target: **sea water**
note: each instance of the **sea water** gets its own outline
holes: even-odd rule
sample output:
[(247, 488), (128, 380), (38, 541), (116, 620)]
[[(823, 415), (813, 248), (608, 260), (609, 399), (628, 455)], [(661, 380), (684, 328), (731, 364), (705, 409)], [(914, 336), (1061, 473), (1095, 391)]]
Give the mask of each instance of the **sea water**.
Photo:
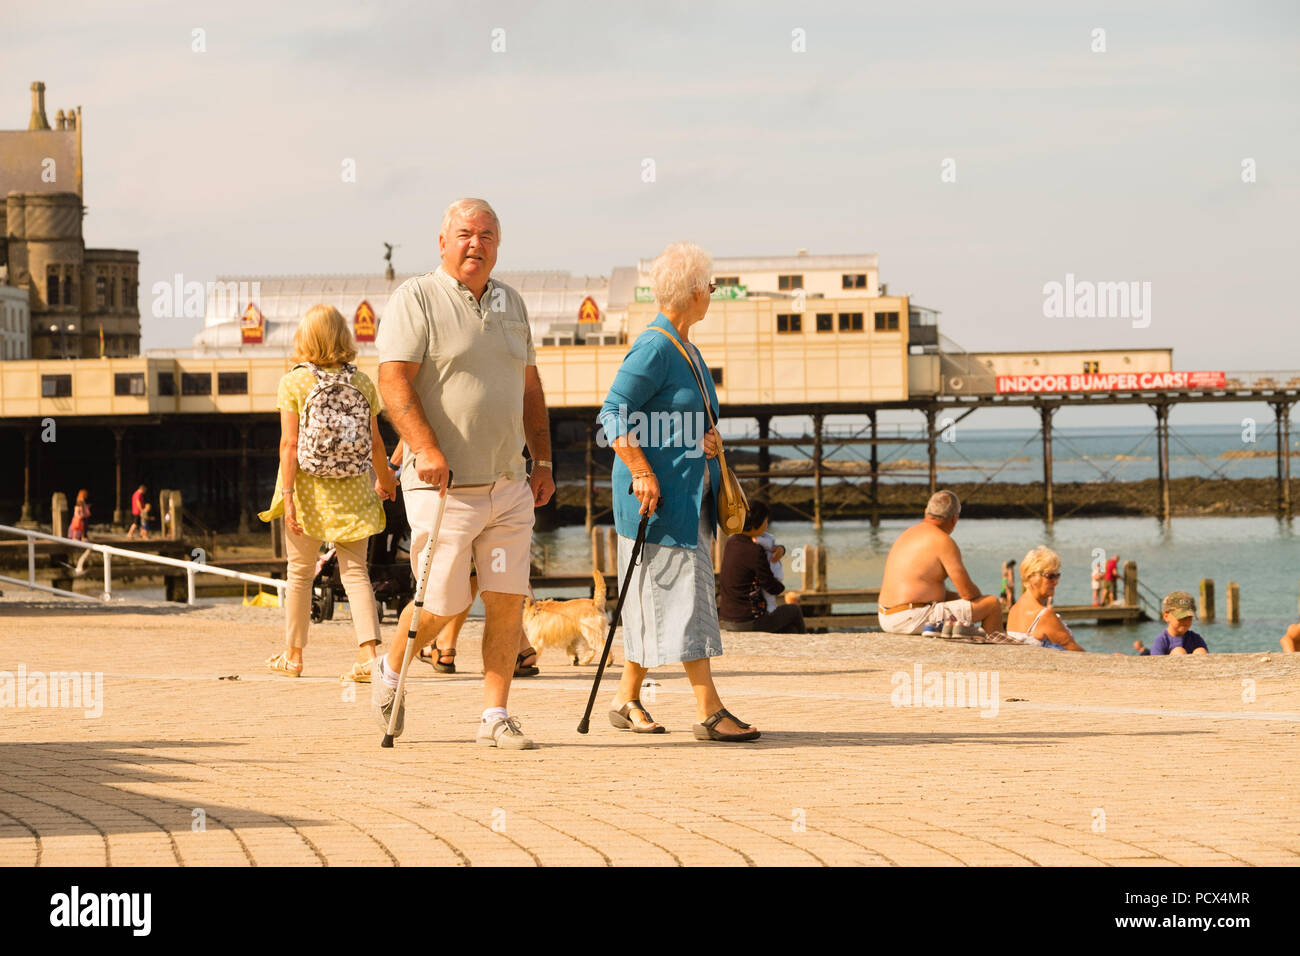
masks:
[[(1158, 599), (1173, 589), (1197, 594), (1202, 577), (1215, 580), (1218, 620), (1194, 624), (1213, 652), (1280, 651), (1279, 640), (1286, 627), (1296, 621), (1300, 584), (1296, 534), (1291, 523), (1272, 518), (1222, 517), (1174, 518), (1167, 527), (1154, 518), (1088, 518), (1062, 519), (1050, 528), (1037, 519), (972, 519), (959, 522), (954, 533), (968, 570), (981, 592), (998, 594), (1001, 564), (1008, 559), (1019, 563), (1029, 549), (1043, 543), (1061, 555), (1063, 575), (1056, 593), (1057, 605), (1091, 605), (1091, 565), (1099, 553), (1137, 562), (1140, 588), (1147, 603), (1156, 613), (1152, 621), (1138, 624), (1098, 626), (1083, 622), (1071, 622), (1077, 641), (1089, 651), (1133, 653), (1132, 643), (1139, 638), (1149, 647), (1164, 625), (1158, 618)], [(802, 576), (793, 569), (794, 548), (819, 543), (827, 549), (828, 586), (832, 588), (878, 588), (890, 544), (912, 521), (884, 519), (874, 531), (867, 519), (827, 522), (819, 533), (808, 522), (774, 521), (770, 530), (789, 552), (784, 562), (787, 584), (798, 588)], [(545, 552), (550, 573), (582, 574), (590, 567), (591, 541), (581, 526), (534, 533), (538, 550)], [(1229, 625), (1224, 619), (1228, 581), (1238, 582), (1241, 593), (1241, 623)], [(837, 612), (853, 611), (853, 605), (837, 605)]]

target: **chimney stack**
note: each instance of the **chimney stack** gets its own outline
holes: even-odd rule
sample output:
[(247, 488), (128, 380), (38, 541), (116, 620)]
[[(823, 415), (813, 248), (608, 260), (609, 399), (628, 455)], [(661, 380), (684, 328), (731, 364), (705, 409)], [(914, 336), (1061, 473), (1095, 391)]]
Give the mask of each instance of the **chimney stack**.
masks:
[(36, 81), (31, 84), (32, 98), (32, 110), (29, 122), (29, 131), (40, 130), (49, 130), (50, 126), (46, 117), (44, 100), (45, 84), (40, 81)]
[(64, 112), (61, 108), (56, 115), (55, 125), (55, 129), (59, 131), (65, 130), (66, 126), (66, 120)]

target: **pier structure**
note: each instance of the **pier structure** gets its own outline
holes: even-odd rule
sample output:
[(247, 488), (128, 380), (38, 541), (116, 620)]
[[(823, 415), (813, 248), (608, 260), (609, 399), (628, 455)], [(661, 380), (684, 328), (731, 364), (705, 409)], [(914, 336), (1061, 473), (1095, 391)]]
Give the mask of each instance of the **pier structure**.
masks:
[[(939, 333), (937, 313), (891, 293), (879, 279), (875, 255), (819, 255), (715, 260), (716, 301), (691, 337), (708, 364), (721, 405), (721, 429), (738, 473), (753, 496), (794, 484), (811, 486), (806, 518), (819, 528), (832, 513), (827, 489), (852, 489), (849, 498), (879, 524), (881, 479), (939, 485), (938, 448), (947, 442), (960, 453), (955, 430), (981, 408), (1024, 408), (1037, 412), (1042, 453), (1042, 503), (1032, 513), (1050, 524), (1063, 516), (1054, 493), (1055, 414), (1062, 408), (1147, 405), (1154, 411), (1159, 516), (1170, 517), (1170, 411), (1188, 403), (1263, 403), (1272, 408), (1276, 424), (1276, 513), (1290, 518), (1290, 409), (1300, 397), (1300, 372), (1183, 372), (1175, 369), (1172, 348), (969, 353)], [(360, 369), (377, 380), (374, 333), (400, 276), (226, 277), (207, 293), (209, 313), (193, 349), (152, 352), (142, 357), (0, 361), (0, 453), (10, 466), (0, 471), (0, 508), (21, 525), (50, 522), (42, 507), (55, 491), (91, 490), (95, 523), (127, 524), (126, 503), (137, 483), (182, 490), (190, 519), (216, 529), (250, 531), (274, 484), (279, 432), (277, 382), (289, 368), (292, 331), (304, 310), (319, 301), (333, 304), (354, 321)], [(595, 420), (630, 343), (658, 314), (650, 292), (649, 259), (600, 277), (576, 277), (566, 273), (501, 273), (525, 298), (533, 325), (537, 362), (550, 410), (558, 482), (583, 484), (582, 506), (588, 528), (607, 517), (597, 499), (612, 455)], [(917, 415), (915, 431), (882, 434), (880, 414)], [(255, 310), (232, 312), (231, 286), (260, 296)], [(777, 425), (790, 417), (806, 424), (793, 436)], [(899, 463), (892, 452), (911, 447), (918, 455)], [(798, 458), (777, 461), (773, 449)], [(389, 443), (397, 436), (380, 419)]]

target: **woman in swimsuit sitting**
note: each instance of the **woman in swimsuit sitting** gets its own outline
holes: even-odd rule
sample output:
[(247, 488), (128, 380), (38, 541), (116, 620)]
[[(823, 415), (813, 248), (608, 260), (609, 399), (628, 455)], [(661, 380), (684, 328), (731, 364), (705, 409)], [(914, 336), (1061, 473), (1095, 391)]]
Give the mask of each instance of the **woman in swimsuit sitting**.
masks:
[(1031, 638), (1042, 646), (1073, 651), (1085, 651), (1074, 640), (1070, 630), (1050, 605), (1060, 578), (1061, 560), (1055, 552), (1042, 545), (1028, 552), (1020, 565), (1022, 595), (1009, 611), (1006, 624), (1007, 632), (1022, 639)]

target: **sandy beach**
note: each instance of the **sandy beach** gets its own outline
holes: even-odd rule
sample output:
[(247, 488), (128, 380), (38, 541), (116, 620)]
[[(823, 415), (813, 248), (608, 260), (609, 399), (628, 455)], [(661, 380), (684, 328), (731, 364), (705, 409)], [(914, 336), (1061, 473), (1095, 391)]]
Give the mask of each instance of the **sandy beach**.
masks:
[[(540, 678), (516, 681), (511, 708), (541, 749), (507, 754), (471, 743), (480, 707), (479, 623), (467, 625), (454, 677), (415, 664), (405, 732), (393, 750), (382, 750), (369, 709), (369, 688), (338, 683), (353, 654), (347, 617), (314, 627), (302, 679), (277, 678), (260, 665), (281, 643), (280, 611), (236, 606), (87, 605), (56, 598), (32, 600), (11, 593), (0, 601), (1, 682), (56, 671), (103, 673), (101, 712), (9, 702), (0, 709), (0, 863), (7, 865), (493, 864), (954, 865), (1262, 865), (1300, 863), (1300, 822), (1289, 809), (1294, 780), (1300, 779), (1300, 657), (1273, 653), (1176, 659), (1118, 658), (858, 634), (790, 638), (729, 634), (717, 672), (727, 706), (762, 729), (763, 740), (751, 745), (703, 744), (692, 738), (693, 703), (680, 669), (657, 672), (642, 698), (672, 733), (655, 738), (615, 732), (604, 718), (613, 683), (604, 685), (588, 737), (575, 733), (594, 670), (544, 655)], [(969, 674), (976, 700), (944, 699), (931, 675)]]

